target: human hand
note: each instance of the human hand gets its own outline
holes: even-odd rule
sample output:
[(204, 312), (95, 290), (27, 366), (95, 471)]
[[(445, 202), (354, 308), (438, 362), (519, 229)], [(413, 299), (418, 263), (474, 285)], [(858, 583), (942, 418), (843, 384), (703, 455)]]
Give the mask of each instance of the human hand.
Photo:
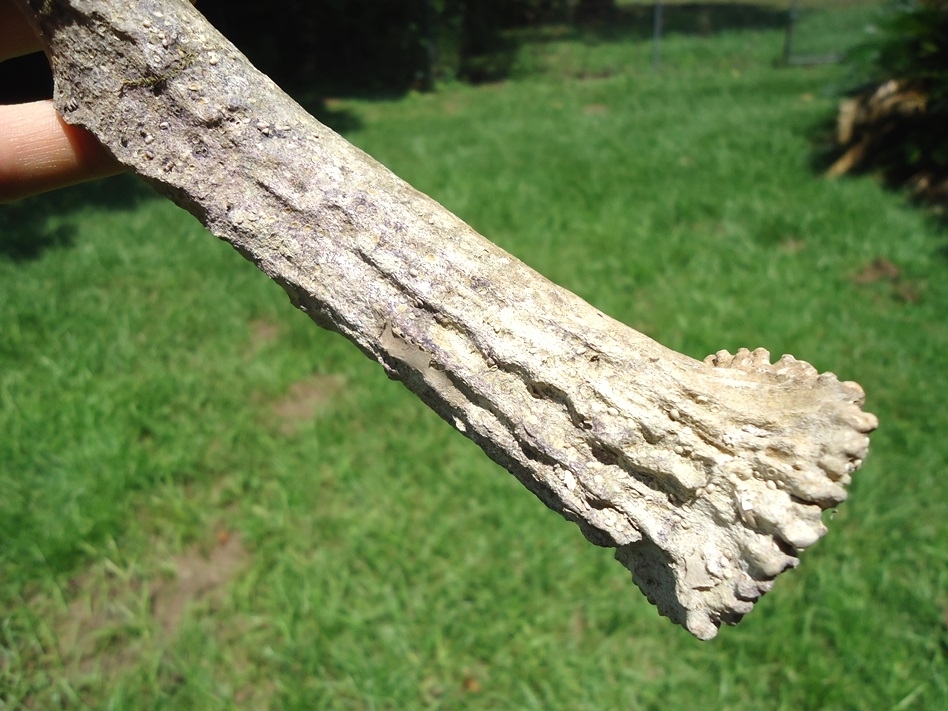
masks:
[[(123, 168), (88, 131), (68, 124), (58, 115), (51, 100), (15, 105), (0, 105), (0, 203), (10, 202), (32, 195), (121, 172)], [(0, 62), (40, 50), (41, 43), (26, 20), (10, 0), (0, 0)]]

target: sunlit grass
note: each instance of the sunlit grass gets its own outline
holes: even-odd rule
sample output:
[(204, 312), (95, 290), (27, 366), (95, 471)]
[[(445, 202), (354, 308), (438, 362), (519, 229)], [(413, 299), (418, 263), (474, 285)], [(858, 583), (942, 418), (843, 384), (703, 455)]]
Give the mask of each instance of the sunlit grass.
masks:
[[(931, 219), (869, 179), (827, 182), (811, 170), (813, 129), (831, 114), (841, 68), (775, 69), (779, 31), (668, 39), (661, 74), (650, 71), (648, 47), (633, 43), (552, 48), (562, 66), (601, 66), (600, 75), (579, 80), (545, 73), (479, 89), (459, 86), (394, 102), (339, 101), (361, 124), (348, 137), (541, 272), (612, 315), (695, 357), (745, 346), (788, 352), (863, 385), (882, 425), (830, 532), (739, 627), (703, 644), (659, 618), (607, 552), (593, 547), (342, 339), (316, 329), (266, 278), (183, 213), (124, 179), (34, 201), (0, 212), (0, 246), (27, 227), (45, 249), (29, 258), (0, 258), (0, 705), (25, 708), (574, 709), (937, 709), (948, 706), (945, 615), (948, 608), (948, 413), (946, 235)], [(162, 619), (153, 603), (171, 587), (183, 551), (213, 552), (238, 535), (245, 551), (238, 570), (198, 595), (175, 626)], [(867, 267), (882, 258), (899, 274), (867, 279)]]

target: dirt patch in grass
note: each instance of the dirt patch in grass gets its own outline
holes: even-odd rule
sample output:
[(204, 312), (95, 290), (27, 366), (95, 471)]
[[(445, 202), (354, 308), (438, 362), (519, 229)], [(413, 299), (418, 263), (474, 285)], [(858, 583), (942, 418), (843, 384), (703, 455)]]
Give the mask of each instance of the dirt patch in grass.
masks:
[(263, 319), (256, 319), (251, 324), (252, 342), (256, 345), (270, 342), (276, 339), (280, 333), (280, 329), (278, 325), (270, 321)]
[(878, 283), (887, 284), (892, 297), (903, 302), (913, 304), (918, 303), (921, 298), (919, 285), (904, 277), (902, 269), (887, 259), (880, 257), (865, 265), (851, 277), (854, 284), (865, 286)]
[(600, 103), (591, 103), (583, 106), (583, 114), (589, 116), (595, 116), (607, 114), (609, 110), (607, 105)]
[(186, 611), (193, 602), (209, 598), (219, 598), (226, 586), (243, 567), (249, 558), (238, 534), (221, 530), (216, 536), (215, 544), (209, 550), (193, 546), (173, 559), (174, 575), (171, 579), (154, 582), (151, 587), (152, 608), (155, 620), (170, 638), (176, 635)]
[(346, 377), (339, 375), (314, 375), (293, 383), (285, 394), (273, 404), (272, 411), (278, 420), (281, 434), (290, 435), (296, 432), (301, 423), (312, 419), (326, 411), (344, 390), (346, 385)]
[(857, 284), (869, 284), (881, 281), (897, 281), (901, 276), (901, 269), (893, 263), (886, 259), (879, 257), (869, 264), (863, 266), (853, 277), (853, 282)]
[[(143, 561), (123, 566), (107, 560), (72, 580), (64, 591), (67, 601), (66, 606), (47, 618), (56, 640), (60, 658), (67, 668), (80, 676), (94, 675), (115, 678), (176, 637), (191, 605), (221, 600), (229, 584), (246, 565), (250, 557), (237, 534), (221, 529), (209, 543), (195, 544), (163, 564), (156, 561)], [(49, 606), (40, 602), (35, 609)]]
[(266, 319), (261, 319), (252, 320), (249, 325), (250, 331), (250, 336), (249, 347), (247, 350), (247, 356), (249, 357), (257, 354), (267, 346), (277, 340), (281, 334), (281, 329), (278, 324)]

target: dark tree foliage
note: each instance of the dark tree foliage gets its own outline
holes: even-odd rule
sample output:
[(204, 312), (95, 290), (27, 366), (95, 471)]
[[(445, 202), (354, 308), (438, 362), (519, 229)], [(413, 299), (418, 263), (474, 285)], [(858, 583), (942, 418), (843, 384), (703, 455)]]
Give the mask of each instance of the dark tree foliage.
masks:
[(611, 20), (616, 14), (617, 8), (615, 0), (579, 0), (574, 12), (574, 19), (579, 22), (605, 22)]
[[(948, 76), (948, 0), (899, 0), (880, 23), (878, 39), (863, 46), (855, 55), (875, 86), (889, 84), (897, 94), (888, 101), (893, 110), (879, 114), (871, 128), (877, 133), (865, 143), (870, 147), (861, 163), (863, 169), (883, 169), (895, 183), (909, 182), (940, 200), (948, 197)], [(903, 107), (916, 104), (915, 96), (923, 96), (922, 109), (907, 111)]]
[(322, 0), (314, 3), (303, 0), (282, 0), (271, 15), (261, 15), (261, 7), (222, 0), (199, 0), (198, 6), (208, 19), (282, 85), (295, 88), (349, 89), (396, 92), (411, 88), (426, 89), (441, 75), (479, 82), (502, 77), (508, 68), (514, 50), (503, 31), (569, 15), (573, 0)]
[(929, 98), (931, 109), (942, 112), (948, 111), (948, 0), (904, 0), (896, 6), (897, 10), (881, 24), (882, 39), (874, 48), (874, 62), (877, 78), (881, 80), (892, 78), (908, 81), (923, 89)]
[(425, 68), (426, 0), (283, 0), (274, 6), (271, 14), (261, 14), (261, 6), (220, 0), (199, 0), (198, 7), (212, 23), (247, 54), (251, 60), (281, 84), (290, 88), (299, 88), (305, 85), (327, 87), (356, 84), (369, 88), (389, 86), (405, 86), (416, 80), (416, 73)]
[[(521, 40), (530, 34), (517, 31), (549, 23), (571, 24), (584, 38), (645, 39), (651, 37), (653, 5), (647, 3), (618, 5), (617, 0), (315, 0), (282, 0), (272, 6), (213, 0), (197, 0), (197, 7), (260, 68), (301, 98), (357, 93), (398, 94), (410, 89), (429, 90), (438, 80), (455, 79), (471, 82), (499, 81), (509, 76)], [(708, 34), (724, 28), (783, 27), (785, 13), (773, 7), (724, 1), (711, 3), (676, 3), (665, 9), (665, 27), (671, 32)], [(0, 68), (0, 100), (14, 101), (51, 95), (51, 77), (41, 57), (6, 62)]]

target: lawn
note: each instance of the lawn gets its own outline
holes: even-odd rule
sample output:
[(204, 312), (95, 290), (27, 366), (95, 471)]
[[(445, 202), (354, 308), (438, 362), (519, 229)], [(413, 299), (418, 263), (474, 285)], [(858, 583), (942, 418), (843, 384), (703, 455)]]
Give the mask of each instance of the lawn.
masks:
[(783, 46), (780, 29), (739, 29), (708, 36), (670, 33), (663, 42), (661, 72), (651, 70), (648, 42), (563, 36), (523, 45), (512, 80), (482, 87), (447, 85), (437, 93), (390, 100), (327, 100), (324, 113), (357, 144), (539, 271), (629, 325), (693, 357), (744, 346), (788, 353), (862, 384), (881, 424), (847, 501), (828, 522), (830, 531), (738, 627), (704, 644), (659, 617), (607, 551), (594, 547), (343, 339), (319, 329), (291, 307), (281, 290), (187, 215), (127, 176), (4, 207), (0, 213), (0, 709), (657, 709), (948, 709), (948, 343), (948, 235), (943, 222), (867, 176), (828, 182), (815, 170), (816, 139), (848, 77), (841, 66), (774, 68)]

